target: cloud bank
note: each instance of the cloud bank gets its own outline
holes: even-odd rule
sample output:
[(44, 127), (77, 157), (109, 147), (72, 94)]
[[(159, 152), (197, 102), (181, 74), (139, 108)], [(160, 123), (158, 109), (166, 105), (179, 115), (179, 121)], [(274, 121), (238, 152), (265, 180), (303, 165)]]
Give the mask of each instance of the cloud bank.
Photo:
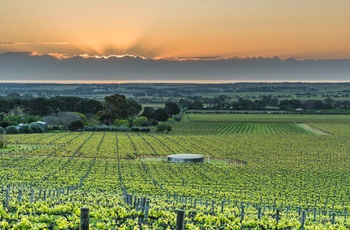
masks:
[(77, 82), (82, 81), (136, 82), (177, 82), (181, 81), (188, 82), (230, 82), (247, 81), (266, 82), (297, 81), (306, 82), (317, 81), (321, 82), (330, 81), (350, 81), (350, 60), (346, 59), (326, 60), (298, 60), (291, 58), (283, 60), (276, 57), (272, 58), (231, 58), (221, 59), (217, 57), (204, 57), (179, 58), (174, 60), (155, 59), (146, 59), (140, 56), (128, 55), (114, 55), (106, 57), (78, 56), (71, 57), (55, 55), (40, 55), (27, 52), (7, 52), (0, 55), (0, 80), (9, 82), (14, 81), (73, 81)]

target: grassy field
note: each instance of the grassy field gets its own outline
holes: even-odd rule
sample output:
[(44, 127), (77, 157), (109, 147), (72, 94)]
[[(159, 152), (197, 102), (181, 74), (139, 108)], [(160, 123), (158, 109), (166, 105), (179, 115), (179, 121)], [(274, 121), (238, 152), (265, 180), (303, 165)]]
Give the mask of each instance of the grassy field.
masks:
[[(346, 217), (350, 206), (350, 141), (350, 121), (346, 115), (215, 115), (191, 114), (185, 115), (182, 122), (173, 124), (173, 130), (170, 134), (94, 132), (17, 135), (7, 135), (5, 140), (13, 146), (26, 146), (0, 152), (0, 179), (3, 192), (0, 196), (4, 204), (0, 205), (0, 229), (46, 229), (51, 226), (57, 229), (79, 229), (80, 206), (90, 207), (90, 229), (145, 229), (174, 229), (176, 224), (176, 209), (186, 209), (186, 229), (301, 229), (350, 229), (350, 224)], [(164, 161), (167, 155), (177, 153), (195, 153), (205, 155), (205, 164), (171, 164)], [(145, 198), (149, 205), (142, 206), (141, 198)], [(8, 203), (6, 196), (8, 188)]]

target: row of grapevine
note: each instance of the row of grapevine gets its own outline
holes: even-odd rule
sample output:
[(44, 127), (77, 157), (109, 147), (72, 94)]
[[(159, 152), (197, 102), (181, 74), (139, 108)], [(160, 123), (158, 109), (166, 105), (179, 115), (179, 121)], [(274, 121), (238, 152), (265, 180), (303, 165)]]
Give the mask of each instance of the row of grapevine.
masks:
[[(6, 136), (7, 140), (14, 148), (10, 151), (3, 151), (0, 155), (0, 198), (3, 202), (0, 206), (0, 229), (45, 229), (49, 228), (64, 229), (79, 229), (80, 208), (84, 206), (90, 209), (90, 225), (92, 229), (162, 229), (175, 227), (176, 210), (182, 209), (186, 210), (186, 229), (210, 229), (271, 228), (288, 229), (293, 228), (348, 229), (347, 212), (350, 208), (350, 173), (348, 169), (350, 162), (350, 145), (344, 125), (313, 124), (321, 129), (331, 128), (334, 135), (313, 135), (298, 133), (285, 133), (289, 128), (281, 123), (278, 127), (285, 130), (281, 133), (242, 135), (197, 135), (94, 132), (51, 134), (30, 135)], [(165, 156), (174, 153), (198, 153), (210, 157), (210, 163), (198, 164), (173, 164), (165, 162)], [(143, 206), (141, 200), (146, 200), (150, 206)], [(252, 129), (252, 125), (245, 128)]]
[(219, 121), (214, 122), (212, 121), (199, 121), (201, 122), (182, 123), (176, 124), (176, 134), (210, 134), (208, 135), (219, 134), (225, 135), (234, 134), (310, 134), (312, 133), (305, 129), (301, 126), (296, 123), (280, 123), (276, 122), (274, 123), (250, 122), (241, 122)]

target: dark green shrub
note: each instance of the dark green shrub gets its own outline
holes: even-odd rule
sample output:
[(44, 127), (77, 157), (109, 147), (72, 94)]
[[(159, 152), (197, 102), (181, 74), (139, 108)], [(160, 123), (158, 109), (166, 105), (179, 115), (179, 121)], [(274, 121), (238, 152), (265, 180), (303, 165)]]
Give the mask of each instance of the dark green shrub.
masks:
[(153, 119), (151, 121), (151, 125), (153, 126), (157, 126), (159, 123), (157, 120)]
[(140, 130), (140, 128), (138, 127), (132, 126), (134, 127), (131, 127), (130, 131), (135, 132), (139, 132)]
[(174, 120), (177, 121), (181, 121), (182, 117), (182, 114), (178, 114), (174, 116)]
[(32, 128), (33, 133), (44, 133), (45, 131), (40, 125), (36, 124), (31, 124), (33, 125), (30, 125), (31, 130)]
[(10, 122), (6, 121), (1, 121), (0, 124), (1, 127), (6, 128), (12, 125)]
[(71, 131), (80, 131), (84, 129), (84, 125), (82, 121), (80, 120), (75, 120), (77, 121), (73, 121), (68, 125), (68, 129)]
[(96, 126), (96, 131), (107, 131), (109, 129), (107, 125), (98, 125), (100, 126)]
[(84, 126), (84, 131), (96, 131), (96, 126)]
[(116, 126), (124, 126), (129, 127), (129, 125), (130, 125), (128, 120), (126, 119), (115, 119), (114, 124)]
[(147, 117), (143, 116), (136, 118), (133, 122), (133, 123), (135, 126), (139, 126), (146, 127), (150, 125), (150, 122), (149, 122)]
[(16, 126), (9, 126), (5, 128), (6, 134), (18, 134), (19, 132), (19, 131)]
[(122, 125), (116, 128), (118, 129), (115, 131), (126, 132), (130, 130), (128, 127), (127, 127)]
[(150, 128), (148, 127), (141, 127), (140, 130), (142, 132), (150, 132)]
[(157, 133), (166, 131), (166, 133), (167, 133), (172, 130), (172, 127), (170, 125), (163, 123), (162, 123), (158, 125), (157, 128), (156, 133), (157, 131)]
[(34, 133), (33, 132), (33, 131), (30, 126), (31, 125), (26, 124), (24, 125), (23, 125), (19, 127), (19, 133), (24, 134)]

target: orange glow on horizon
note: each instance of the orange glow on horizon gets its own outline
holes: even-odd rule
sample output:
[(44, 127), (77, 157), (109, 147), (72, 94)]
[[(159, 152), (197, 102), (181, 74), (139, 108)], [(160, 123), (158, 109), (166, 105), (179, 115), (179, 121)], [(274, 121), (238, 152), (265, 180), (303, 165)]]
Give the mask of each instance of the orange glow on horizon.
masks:
[(133, 1), (120, 1), (108, 0), (104, 2), (79, 0), (73, 1), (64, 0), (58, 1), (41, 1), (33, 5), (31, 1), (13, 0), (0, 2), (0, 21), (7, 22), (0, 24), (0, 53), (11, 51), (25, 51), (42, 54), (48, 54), (60, 59), (71, 56), (78, 56), (85, 54), (90, 57), (103, 58), (113, 55), (117, 57), (127, 54), (131, 56), (153, 59), (175, 59), (179, 57), (226, 57), (265, 56), (269, 57), (278, 56), (282, 58), (293, 57), (300, 59), (325, 59), (350, 58), (350, 28), (348, 24), (350, 17), (348, 10), (350, 6), (350, 1), (344, 0), (325, 1), (311, 0), (278, 1), (274, 0), (240, 0), (236, 1), (224, 0), (219, 2), (209, 1), (180, 0), (171, 2), (160, 0), (145, 1), (141, 0)]

